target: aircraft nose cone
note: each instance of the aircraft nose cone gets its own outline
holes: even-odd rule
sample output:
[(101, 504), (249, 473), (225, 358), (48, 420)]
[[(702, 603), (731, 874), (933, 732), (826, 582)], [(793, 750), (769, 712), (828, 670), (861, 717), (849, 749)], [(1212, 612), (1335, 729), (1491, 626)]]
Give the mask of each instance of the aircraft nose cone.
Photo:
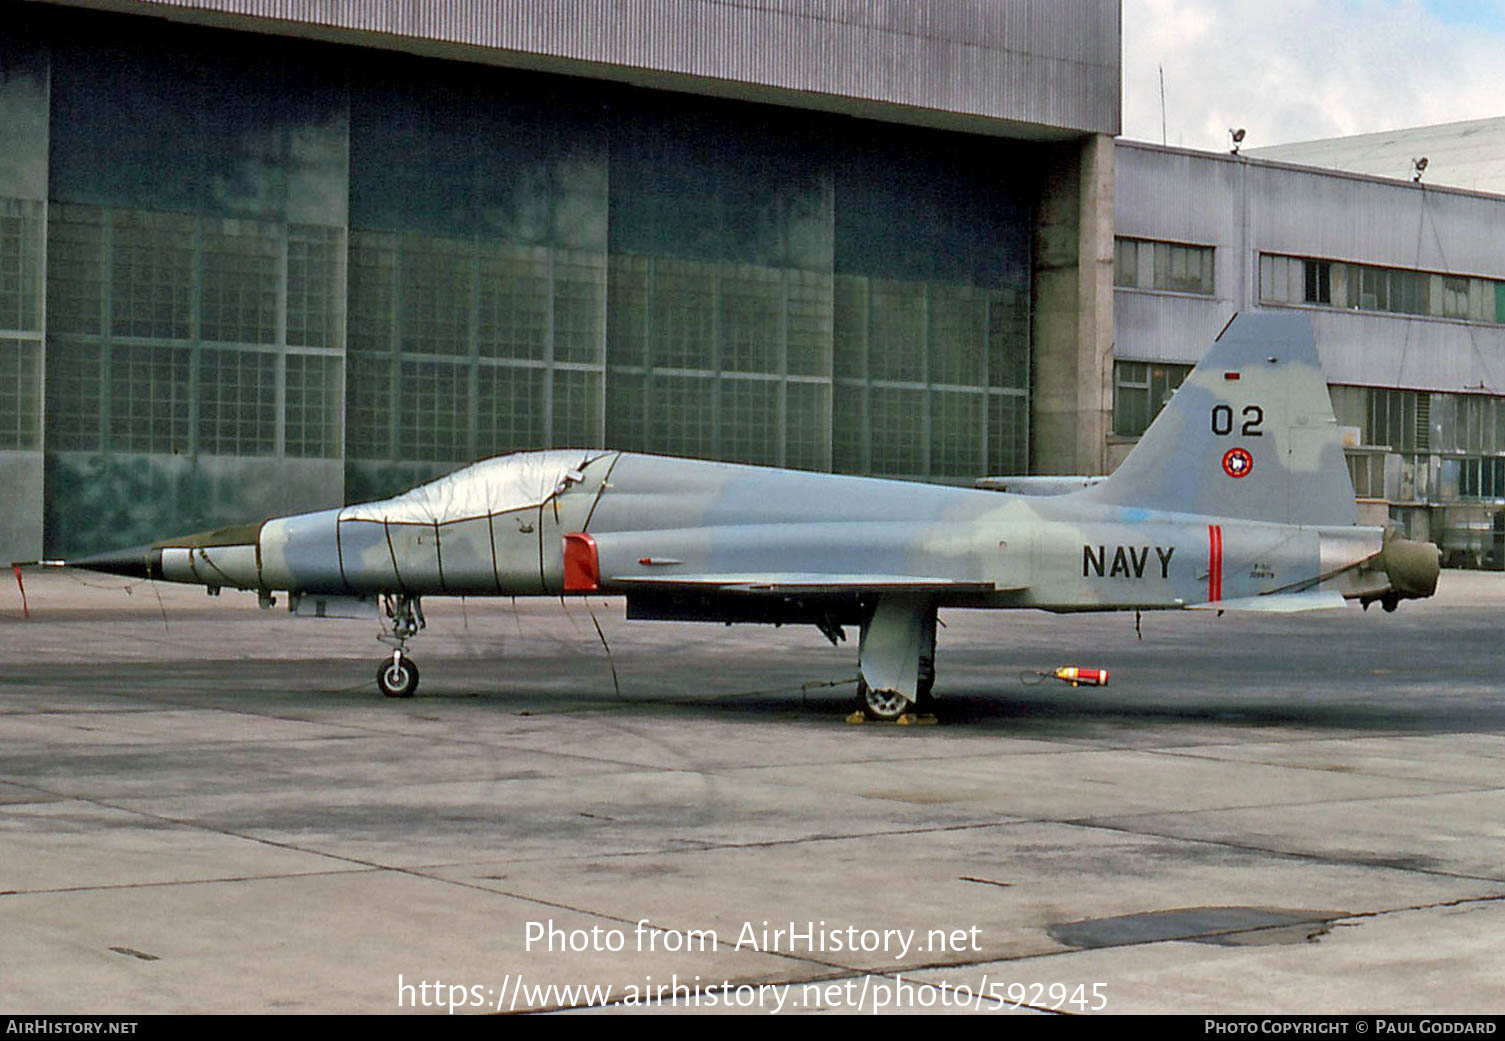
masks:
[(160, 576), (160, 565), (161, 553), (148, 544), (139, 546), (67, 560), (67, 566), (133, 578), (145, 579)]

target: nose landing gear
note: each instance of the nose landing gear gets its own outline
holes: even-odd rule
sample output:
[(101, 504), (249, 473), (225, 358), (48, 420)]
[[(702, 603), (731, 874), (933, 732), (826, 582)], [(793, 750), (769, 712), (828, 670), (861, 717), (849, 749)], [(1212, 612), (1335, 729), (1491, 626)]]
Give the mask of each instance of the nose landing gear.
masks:
[(419, 684), (419, 672), (415, 664), (406, 654), (406, 643), (426, 626), (419, 598), (399, 594), (383, 596), (383, 609), (392, 622), (391, 634), (383, 633), (377, 638), (393, 647), (392, 655), (379, 664), (377, 672), (377, 685), (385, 696), (393, 698), (407, 698), (413, 696)]

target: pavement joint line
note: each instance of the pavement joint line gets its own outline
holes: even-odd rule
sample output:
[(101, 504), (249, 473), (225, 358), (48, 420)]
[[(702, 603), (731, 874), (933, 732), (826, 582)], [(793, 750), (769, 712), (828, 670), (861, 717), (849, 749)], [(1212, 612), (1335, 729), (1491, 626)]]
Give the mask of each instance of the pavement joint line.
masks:
[[(1428, 799), (1465, 794), (1485, 794), (1505, 792), (1505, 787), (1495, 786), (1476, 787), (1468, 786), (1463, 787), (1447, 786), (1445, 782), (1423, 779), (1413, 782), (1440, 786), (1436, 790), (1416, 792), (1366, 796), (1350, 796), (1338, 798), (1301, 801), (1297, 800), (1209, 807), (1201, 809), (1186, 809), (1105, 814), (1099, 816), (1061, 819), (1065, 821), (1095, 821), (1103, 819), (1128, 820), (1145, 817), (1155, 817), (1234, 813), (1261, 810), (1290, 809), (1372, 803), (1416, 799)], [(1411, 780), (1415, 779), (1385, 777), (1386, 780)]]
[(231, 883), (272, 881), (345, 876), (375, 873), (386, 869), (379, 866), (300, 872), (280, 872), (256, 875), (228, 876), (135, 882), (102, 883), (63, 887), (0, 890), (0, 897), (21, 897), (186, 886), (214, 885)]
[(1352, 805), (1419, 799), (1428, 799), (1465, 794), (1484, 794), (1505, 792), (1505, 786), (1450, 786), (1443, 782), (1423, 780), (1414, 782), (1440, 786), (1436, 790), (1417, 792), (1362, 796), (1350, 796), (1328, 799), (1282, 801), (1166, 811), (1151, 811), (1108, 814), (1084, 817), (1062, 818), (1063, 821), (1133, 820), (1139, 818), (1235, 813), (1250, 811)]
[[(1421, 778), (1355, 769), (1335, 770), (1331, 768), (1300, 763), (1280, 763), (1254, 759), (1230, 759), (1173, 749), (1155, 750), (1153, 754), (1174, 758), (1214, 763), (1222, 765), (1261, 766), (1328, 774), (1443, 785), (1451, 783), (1431, 778)], [(1505, 785), (1487, 785), (1483, 787), (1461, 789), (1472, 792), (1505, 791)]]
[(1227, 840), (1205, 837), (1191, 837), (1162, 831), (1137, 829), (1110, 824), (1099, 819), (1081, 818), (1049, 821), (1041, 820), (1030, 823), (1054, 823), (1067, 826), (1088, 828), (1144, 837), (1153, 837), (1196, 844), (1207, 845), (1282, 858), (1306, 861), (1332, 866), (1349, 866), (1373, 870), (1390, 870), (1455, 880), (1505, 884), (1505, 877), (1499, 877), (1437, 870), (1382, 861), (1334, 857), (1312, 852), (1279, 849), (1233, 842)]

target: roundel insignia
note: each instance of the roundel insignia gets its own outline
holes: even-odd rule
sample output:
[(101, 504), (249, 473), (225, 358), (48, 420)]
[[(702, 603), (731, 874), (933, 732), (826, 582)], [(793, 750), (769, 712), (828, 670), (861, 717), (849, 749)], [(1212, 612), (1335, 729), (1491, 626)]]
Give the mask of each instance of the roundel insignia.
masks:
[(1243, 448), (1232, 448), (1225, 453), (1222, 459), (1222, 468), (1229, 477), (1236, 478), (1242, 478), (1251, 472), (1253, 465), (1253, 460), (1251, 454)]

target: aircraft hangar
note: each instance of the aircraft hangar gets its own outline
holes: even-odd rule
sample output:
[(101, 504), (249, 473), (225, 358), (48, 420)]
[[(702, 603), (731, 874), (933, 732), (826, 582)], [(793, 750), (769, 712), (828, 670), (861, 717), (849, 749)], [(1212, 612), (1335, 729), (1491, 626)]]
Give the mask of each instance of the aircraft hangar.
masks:
[(5, 560), (79, 553), (227, 523), (385, 495), (478, 457), (526, 448), (596, 445), (802, 468), (964, 482), (986, 472), (1078, 472), (1098, 467), (1110, 412), (1104, 358), (1111, 342), (1112, 139), (1119, 129), (1119, 8), (1113, 1), (908, 2), (537, 0), (333, 3), (301, 0), (29, 0), (9, 6), (0, 56), (0, 481), (8, 490), (0, 541)]

